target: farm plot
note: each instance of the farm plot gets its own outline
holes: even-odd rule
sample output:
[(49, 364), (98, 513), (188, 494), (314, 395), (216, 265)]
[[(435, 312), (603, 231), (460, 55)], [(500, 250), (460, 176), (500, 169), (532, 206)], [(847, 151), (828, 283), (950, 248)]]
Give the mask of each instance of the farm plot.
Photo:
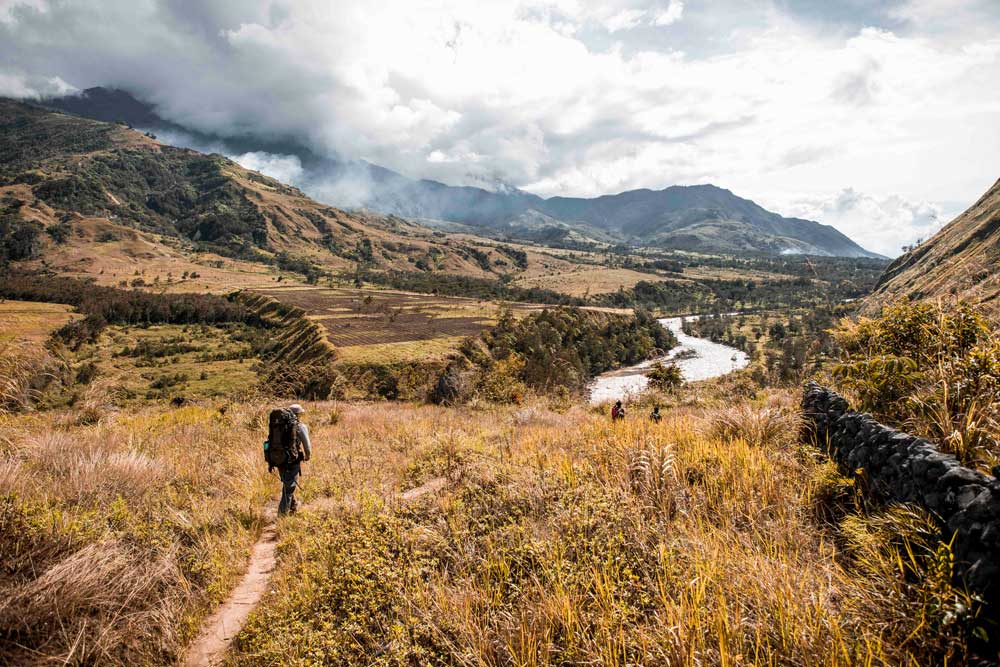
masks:
[[(382, 345), (441, 339), (460, 340), (464, 337), (477, 334), (493, 325), (502, 307), (496, 303), (467, 298), (438, 296), (386, 290), (307, 287), (296, 286), (287, 288), (263, 289), (253, 291), (304, 309), (310, 318), (320, 323), (326, 328), (330, 342), (339, 348)], [(518, 304), (514, 306), (515, 312), (524, 312), (542, 308), (537, 306)]]
[(0, 343), (16, 341), (31, 344), (40, 344), (56, 329), (81, 316), (73, 313), (71, 307), (67, 305), (26, 301), (5, 300), (0, 302)]

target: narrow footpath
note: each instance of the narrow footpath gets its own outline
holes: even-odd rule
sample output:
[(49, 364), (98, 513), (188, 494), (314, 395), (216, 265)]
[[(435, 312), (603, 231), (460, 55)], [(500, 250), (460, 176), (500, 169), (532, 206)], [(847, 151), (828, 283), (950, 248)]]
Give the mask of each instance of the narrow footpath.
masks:
[[(268, 520), (258, 540), (252, 548), (248, 567), (242, 579), (229, 596), (205, 622), (198, 636), (189, 647), (183, 663), (184, 667), (216, 667), (222, 664), (228, 649), (265, 593), (276, 565), (277, 528), (276, 519), (276, 504), (272, 501), (265, 510)], [(398, 500), (409, 502), (427, 494), (442, 490), (447, 484), (447, 478), (439, 477), (397, 495)]]

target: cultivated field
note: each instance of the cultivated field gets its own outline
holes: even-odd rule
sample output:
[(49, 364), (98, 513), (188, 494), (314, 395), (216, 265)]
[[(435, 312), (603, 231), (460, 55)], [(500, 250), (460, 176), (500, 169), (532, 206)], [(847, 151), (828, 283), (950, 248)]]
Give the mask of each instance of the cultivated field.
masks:
[(631, 269), (576, 265), (564, 269), (538, 272), (523, 276), (514, 281), (515, 285), (525, 288), (535, 287), (554, 291), (576, 297), (595, 296), (625, 290), (631, 290), (638, 282), (666, 282), (682, 285), (690, 285), (698, 281), (733, 280), (759, 282), (778, 282), (794, 280), (792, 276), (751, 269), (698, 266), (685, 267), (683, 273), (643, 272)]
[[(385, 352), (395, 360), (423, 360), (426, 353), (452, 349), (465, 337), (475, 335), (494, 325), (502, 307), (498, 303), (465, 298), (437, 296), (390, 290), (290, 286), (282, 288), (256, 289), (252, 291), (274, 298), (283, 303), (303, 308), (310, 318), (325, 326), (330, 341), (345, 358), (369, 357)], [(529, 304), (513, 304), (515, 313), (531, 312), (543, 307)]]
[(36, 345), (44, 342), (52, 332), (80, 316), (73, 313), (71, 308), (65, 305), (24, 301), (0, 300), (0, 344), (17, 341)]
[(620, 268), (594, 267), (580, 267), (561, 272), (555, 272), (519, 279), (513, 283), (520, 287), (529, 288), (534, 287), (551, 290), (577, 297), (610, 293), (622, 289), (629, 290), (641, 281), (659, 282), (667, 279), (658, 275)]

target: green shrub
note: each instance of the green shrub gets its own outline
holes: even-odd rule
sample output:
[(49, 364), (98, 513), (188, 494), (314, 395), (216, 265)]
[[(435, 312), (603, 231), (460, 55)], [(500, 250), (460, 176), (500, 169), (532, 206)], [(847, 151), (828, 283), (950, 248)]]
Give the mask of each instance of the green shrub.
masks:
[(885, 421), (917, 431), (938, 441), (942, 448), (955, 454), (965, 462), (990, 466), (1000, 455), (1000, 342), (986, 318), (969, 305), (963, 303), (950, 308), (939, 305), (902, 302), (885, 307), (879, 318), (862, 318), (859, 322), (843, 321), (834, 333), (843, 351), (841, 362), (834, 367), (834, 375), (840, 387), (851, 395), (858, 407)]
[(683, 375), (679, 367), (674, 364), (665, 365), (659, 362), (652, 365), (646, 376), (649, 380), (650, 386), (658, 390), (666, 392), (673, 392), (680, 388), (684, 381)]

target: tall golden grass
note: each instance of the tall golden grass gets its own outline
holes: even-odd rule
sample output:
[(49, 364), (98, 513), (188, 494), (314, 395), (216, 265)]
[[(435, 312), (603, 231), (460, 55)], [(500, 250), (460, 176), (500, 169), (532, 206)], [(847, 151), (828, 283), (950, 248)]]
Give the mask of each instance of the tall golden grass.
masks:
[[(672, 409), (659, 426), (637, 417), (616, 425), (583, 405), (553, 413), (541, 402), (518, 408), (452, 409), (406, 405), (343, 405), (314, 429), (317, 453), (303, 480), (306, 497), (329, 496), (280, 526), (280, 566), (269, 594), (237, 641), (229, 665), (314, 664), (568, 665), (933, 664), (965, 660), (967, 630), (975, 621), (971, 602), (950, 585), (946, 553), (908, 509), (862, 515), (842, 480), (796, 440), (795, 396), (775, 394), (725, 411), (694, 406)], [(443, 473), (452, 480), (447, 492), (406, 506), (389, 500), (395, 491)]]
[(82, 424), (76, 411), (0, 416), (0, 551), (5, 565), (0, 573), (0, 665), (162, 665), (174, 662), (208, 610), (226, 594), (245, 566), (248, 546), (255, 540), (263, 521), (262, 509), (270, 491), (258, 461), (261, 436), (251, 426), (260, 405), (231, 405), (223, 412), (208, 406), (167, 410), (152, 408), (128, 415), (90, 405), (98, 418)]
[(0, 342), (0, 415), (27, 409), (38, 396), (47, 379), (52, 376), (54, 363), (52, 356), (40, 346), (6, 342)]
[[(279, 565), (269, 592), (227, 659), (231, 665), (320, 664), (558, 665), (935, 664), (966, 659), (968, 630), (975, 625), (975, 603), (951, 585), (948, 546), (935, 542), (926, 516), (910, 508), (888, 508), (866, 516), (852, 483), (796, 440), (795, 395), (773, 392), (760, 400), (733, 402), (697, 393), (665, 411), (661, 425), (635, 416), (613, 425), (603, 412), (578, 404), (532, 398), (522, 406), (448, 408), (395, 403), (315, 403), (307, 406), (315, 450), (300, 483), (303, 512), (280, 523)], [(203, 619), (234, 585), (264, 521), (263, 506), (278, 493), (278, 481), (267, 476), (260, 452), (268, 405), (256, 402), (147, 408), (127, 415), (102, 406), (96, 395), (70, 411), (0, 416), (0, 665), (161, 665), (175, 663)], [(404, 505), (395, 494), (443, 475), (450, 481), (444, 491)]]

